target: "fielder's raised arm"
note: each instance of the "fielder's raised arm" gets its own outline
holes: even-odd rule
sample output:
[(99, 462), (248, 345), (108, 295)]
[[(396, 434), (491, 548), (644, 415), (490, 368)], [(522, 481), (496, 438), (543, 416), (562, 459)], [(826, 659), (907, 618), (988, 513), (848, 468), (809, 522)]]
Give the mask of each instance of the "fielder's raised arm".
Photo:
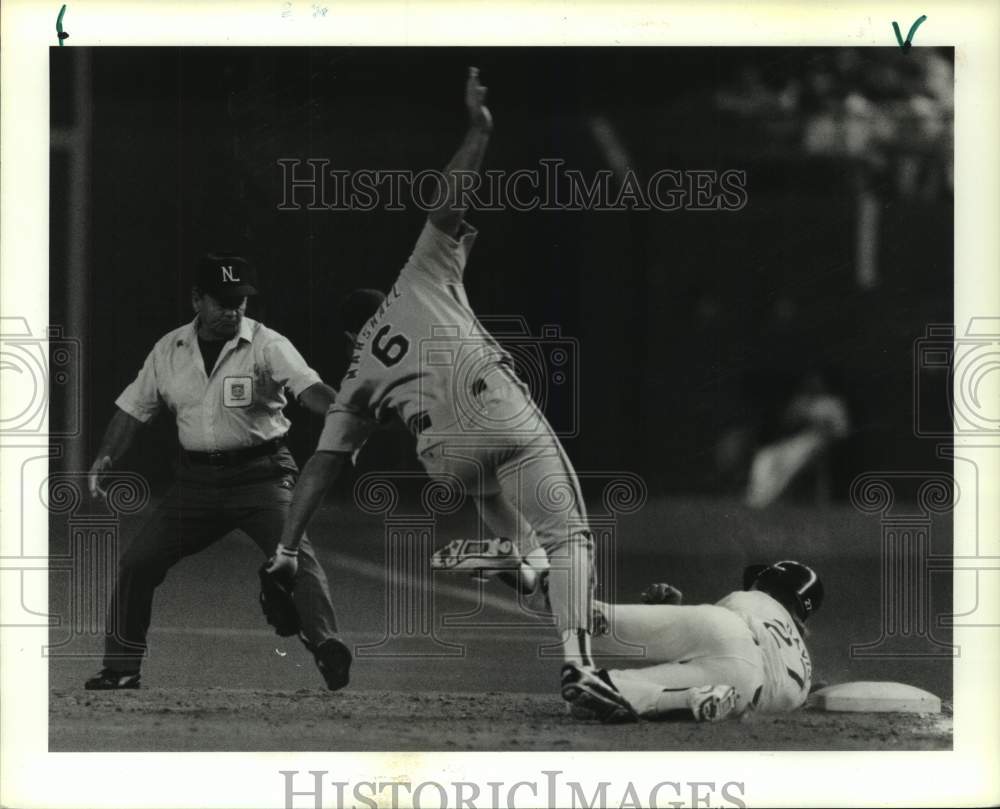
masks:
[[(441, 205), (429, 213), (429, 220), (435, 227), (453, 238), (458, 236), (468, 204), (464, 194), (460, 193), (463, 179), (479, 171), (493, 126), (492, 115), (484, 103), (487, 89), (480, 84), (478, 67), (469, 67), (464, 96), (469, 122), (469, 126), (464, 139), (444, 170), (447, 181), (447, 191)], [(272, 569), (294, 575), (295, 564), (294, 557), (296, 548), (314, 513), (321, 503), (325, 493), (336, 480), (349, 459), (350, 452), (318, 450), (305, 465), (295, 490), (290, 512), (285, 522), (280, 544), (272, 564)]]
[(443, 171), (447, 180), (447, 193), (441, 205), (429, 214), (429, 219), (433, 225), (453, 238), (457, 236), (468, 205), (466, 195), (462, 190), (469, 191), (468, 187), (463, 185), (463, 178), (468, 178), (479, 171), (493, 126), (492, 116), (485, 104), (487, 88), (480, 84), (478, 68), (470, 66), (465, 89), (465, 103), (469, 118), (469, 128), (460, 146)]

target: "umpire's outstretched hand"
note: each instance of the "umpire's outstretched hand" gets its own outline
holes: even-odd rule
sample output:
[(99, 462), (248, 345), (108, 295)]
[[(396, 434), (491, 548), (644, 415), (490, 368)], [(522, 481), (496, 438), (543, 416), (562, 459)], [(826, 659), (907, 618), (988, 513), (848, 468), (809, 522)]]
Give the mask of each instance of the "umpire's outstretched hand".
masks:
[(106, 492), (102, 489), (100, 484), (102, 475), (106, 474), (112, 468), (112, 460), (110, 456), (106, 455), (102, 455), (95, 460), (88, 473), (88, 485), (90, 496), (95, 499), (106, 497)]

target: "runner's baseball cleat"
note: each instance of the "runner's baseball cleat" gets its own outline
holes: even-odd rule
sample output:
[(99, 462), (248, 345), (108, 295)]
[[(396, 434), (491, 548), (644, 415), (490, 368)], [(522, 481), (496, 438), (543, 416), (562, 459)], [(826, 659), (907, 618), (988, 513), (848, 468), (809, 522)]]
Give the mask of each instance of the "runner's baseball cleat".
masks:
[(734, 711), (740, 696), (734, 687), (722, 685), (715, 685), (691, 688), (688, 693), (689, 704), (696, 720), (702, 722), (718, 722), (727, 718)]
[(603, 723), (612, 724), (634, 722), (638, 720), (638, 715), (628, 702), (615, 687), (603, 670), (585, 668), (574, 663), (566, 663), (562, 669), (562, 697), (573, 706), (572, 716), (585, 715), (583, 711), (589, 711)]
[(140, 688), (140, 672), (118, 672), (108, 669), (102, 669), (99, 673), (85, 681), (84, 686), (86, 690), (111, 690), (134, 689)]

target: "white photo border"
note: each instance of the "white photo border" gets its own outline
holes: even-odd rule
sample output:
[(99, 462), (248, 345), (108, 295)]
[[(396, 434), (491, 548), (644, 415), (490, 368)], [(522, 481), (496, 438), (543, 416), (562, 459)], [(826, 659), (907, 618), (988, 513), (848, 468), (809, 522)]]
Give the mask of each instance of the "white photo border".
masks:
[[(893, 46), (893, 20), (905, 31), (921, 13), (928, 17), (916, 34), (914, 46), (955, 46), (955, 211), (956, 325), (977, 317), (998, 317), (1000, 296), (1000, 165), (997, 158), (1000, 129), (1000, 12), (993, 2), (675, 3), (491, 3), (345, 2), (341, 0), (248, 0), (244, 2), (69, 2), (63, 25), (70, 35), (64, 46), (262, 45), (546, 45)], [(543, 769), (562, 770), (561, 779), (632, 781), (640, 791), (662, 781), (742, 781), (747, 805), (978, 805), (999, 802), (997, 719), (1000, 714), (997, 628), (954, 628), (954, 642), (962, 648), (954, 679), (954, 750), (949, 752), (491, 753), (332, 753), (48, 754), (48, 660), (36, 651), (48, 641), (46, 628), (6, 628), (0, 636), (2, 805), (22, 807), (282, 807), (285, 787), (278, 770), (327, 770), (331, 780), (494, 781), (501, 767), (508, 779), (538, 780)], [(57, 45), (55, 24), (61, 3), (9, 0), (2, 6), (2, 200), (0, 240), (2, 315), (26, 318), (34, 329), (48, 325), (49, 48)], [(955, 513), (955, 551), (978, 519), (981, 553), (1000, 558), (996, 492), (1000, 491), (1000, 444), (981, 454), (979, 498), (962, 498)], [(3, 556), (11, 555), (18, 469), (13, 452), (0, 455)], [(29, 530), (47, 536), (47, 517), (41, 506), (23, 518)], [(983, 579), (987, 605), (999, 618), (996, 571)], [(312, 5), (328, 8), (320, 18), (311, 13)]]

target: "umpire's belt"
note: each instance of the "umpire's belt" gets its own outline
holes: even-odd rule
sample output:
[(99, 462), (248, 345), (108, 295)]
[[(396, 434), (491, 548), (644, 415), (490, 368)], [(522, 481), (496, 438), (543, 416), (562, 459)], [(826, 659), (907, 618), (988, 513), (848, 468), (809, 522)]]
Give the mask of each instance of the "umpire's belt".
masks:
[(256, 458), (272, 454), (284, 446), (284, 438), (277, 438), (257, 445), (233, 450), (204, 452), (184, 451), (185, 457), (193, 464), (224, 466), (234, 466)]

